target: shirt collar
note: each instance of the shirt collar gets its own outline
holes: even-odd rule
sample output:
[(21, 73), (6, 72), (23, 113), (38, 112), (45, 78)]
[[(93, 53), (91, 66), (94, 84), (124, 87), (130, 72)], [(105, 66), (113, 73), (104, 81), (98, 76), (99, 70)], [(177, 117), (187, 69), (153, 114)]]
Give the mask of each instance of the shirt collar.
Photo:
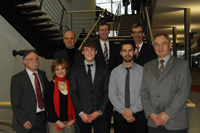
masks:
[[(33, 72), (26, 68), (26, 70), (29, 76), (32, 76), (33, 74)], [(38, 75), (37, 69), (35, 73)]]
[[(139, 44), (139, 51), (143, 45), (143, 40), (141, 44)], [(137, 46), (136, 44), (135, 46)]]
[[(132, 67), (129, 69), (133, 69), (135, 65), (134, 61), (130, 67)], [(125, 63), (122, 63), (122, 67), (126, 70), (127, 67), (123, 64)]]
[[(164, 60), (164, 64), (166, 64), (170, 58), (171, 56), (171, 54), (168, 55), (168, 56), (163, 59)], [(160, 60), (162, 59), (158, 58), (159, 64), (160, 62)]]
[(101, 45), (105, 45), (103, 44), (106, 43), (108, 46), (109, 42), (108, 40), (105, 42), (103, 42), (101, 39), (100, 41)]
[(88, 63), (85, 59), (84, 62), (86, 68), (88, 64), (92, 64), (91, 68), (92, 66), (93, 68), (96, 64), (95, 59), (92, 63)]

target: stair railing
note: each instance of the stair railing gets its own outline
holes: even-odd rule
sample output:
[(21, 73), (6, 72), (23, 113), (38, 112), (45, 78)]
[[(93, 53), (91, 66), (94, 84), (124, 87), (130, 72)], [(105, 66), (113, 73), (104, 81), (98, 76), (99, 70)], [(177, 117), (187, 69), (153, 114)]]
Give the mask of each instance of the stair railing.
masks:
[(118, 34), (119, 28), (119, 22), (121, 14), (121, 2), (118, 3), (120, 4), (118, 4), (116, 12), (113, 17), (114, 25), (114, 26), (113, 30), (117, 32), (115, 33)]
[[(97, 25), (102, 17), (103, 17), (104, 13), (106, 13), (106, 9), (104, 9), (102, 13), (98, 19), (89, 32), (83, 41), (78, 49), (79, 50), (83, 49), (82, 48), (82, 45), (87, 41), (94, 29)], [(98, 9), (97, 11), (99, 11)]]
[(57, 25), (61, 35), (61, 39), (62, 38), (65, 31), (69, 30), (69, 27), (67, 25), (67, 14), (64, 13), (67, 12), (66, 8), (65, 8), (60, 0), (57, 1), (53, 0), (39, 0), (40, 2), (40, 10), (43, 10), (48, 13), (48, 14), (52, 19), (53, 20), (48, 22), (50, 22)]

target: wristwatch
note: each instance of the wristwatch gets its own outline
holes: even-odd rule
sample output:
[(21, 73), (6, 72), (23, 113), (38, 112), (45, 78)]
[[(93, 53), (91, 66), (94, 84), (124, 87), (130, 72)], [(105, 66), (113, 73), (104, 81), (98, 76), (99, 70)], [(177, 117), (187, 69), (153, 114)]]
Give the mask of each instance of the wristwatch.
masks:
[(100, 110), (98, 110), (100, 117), (102, 115), (102, 111)]

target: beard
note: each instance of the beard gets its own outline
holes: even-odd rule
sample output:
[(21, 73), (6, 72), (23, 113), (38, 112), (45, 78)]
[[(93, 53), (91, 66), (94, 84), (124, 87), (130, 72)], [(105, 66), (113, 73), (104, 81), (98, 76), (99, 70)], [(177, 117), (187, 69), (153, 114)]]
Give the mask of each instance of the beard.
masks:
[[(127, 62), (131, 62), (133, 59), (134, 58), (128, 55), (124, 57), (123, 56), (123, 61)], [(126, 58), (128, 56), (132, 58), (126, 59)]]

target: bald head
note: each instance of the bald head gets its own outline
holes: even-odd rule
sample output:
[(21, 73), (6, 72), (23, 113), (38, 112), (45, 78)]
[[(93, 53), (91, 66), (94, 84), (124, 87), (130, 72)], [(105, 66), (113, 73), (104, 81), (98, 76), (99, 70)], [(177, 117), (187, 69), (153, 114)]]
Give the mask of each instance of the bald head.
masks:
[(66, 48), (71, 49), (73, 49), (75, 46), (75, 44), (77, 40), (76, 41), (75, 33), (72, 31), (68, 31), (66, 32), (65, 32), (64, 36), (64, 40), (63, 40), (65, 44)]

